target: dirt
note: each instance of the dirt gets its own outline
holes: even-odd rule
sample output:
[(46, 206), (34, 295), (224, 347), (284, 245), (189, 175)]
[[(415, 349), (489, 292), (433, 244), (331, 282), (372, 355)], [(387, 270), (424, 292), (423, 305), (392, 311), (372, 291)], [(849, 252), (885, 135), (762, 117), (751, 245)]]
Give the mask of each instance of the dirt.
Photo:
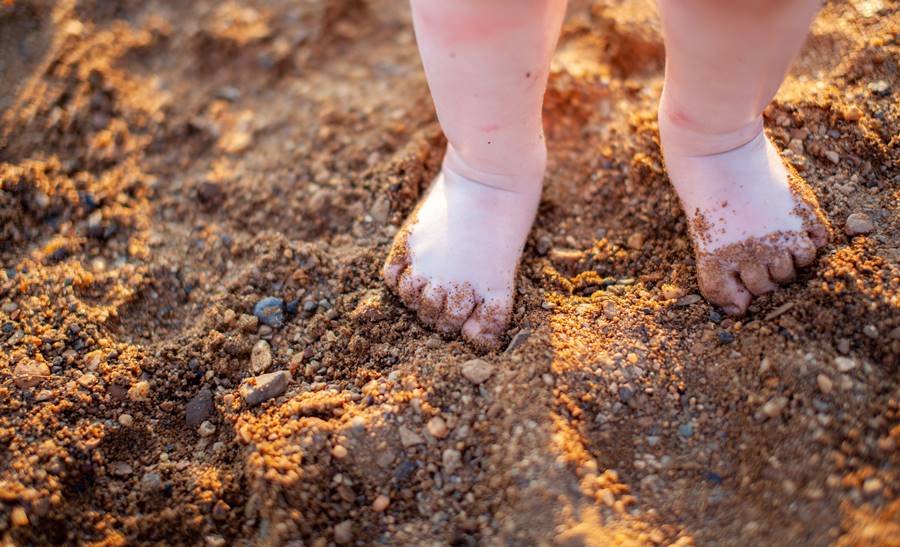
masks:
[[(792, 166), (811, 184), (836, 236), (793, 286), (756, 300), (744, 318), (726, 318), (698, 296), (687, 223), (662, 168), (655, 117), (664, 53), (652, 3), (573, 1), (554, 62), (544, 111), (551, 163), (537, 223), (526, 248), (507, 351), (485, 354), (430, 332), (385, 291), (378, 273), (393, 236), (438, 167), (444, 147), (419, 61), (405, 3), (382, 0), (201, 2), (6, 1), (0, 4), (0, 400), (0, 531), (5, 544), (481, 545), (900, 545), (900, 214), (900, 33), (897, 3), (884, 0), (830, 2), (824, 7), (789, 78), (766, 113), (767, 130)], [(872, 231), (848, 237), (844, 226), (850, 214), (867, 214)], [(260, 324), (253, 307), (265, 297), (281, 298), (279, 306)]]

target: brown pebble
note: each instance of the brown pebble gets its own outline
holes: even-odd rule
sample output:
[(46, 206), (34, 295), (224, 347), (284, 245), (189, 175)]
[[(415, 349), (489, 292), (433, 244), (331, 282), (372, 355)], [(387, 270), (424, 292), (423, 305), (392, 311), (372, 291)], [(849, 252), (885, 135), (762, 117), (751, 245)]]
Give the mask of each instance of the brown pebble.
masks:
[(241, 396), (248, 406), (254, 406), (284, 393), (291, 378), (290, 373), (286, 371), (278, 371), (246, 379), (241, 385), (239, 391)]
[(762, 413), (769, 418), (775, 418), (779, 416), (787, 405), (788, 401), (787, 397), (779, 396), (780, 397), (775, 397), (766, 402), (761, 409)]
[(189, 427), (194, 428), (198, 426), (203, 422), (213, 417), (215, 410), (212, 392), (207, 388), (203, 388), (189, 401), (185, 407), (185, 419), (186, 423)]
[(350, 543), (353, 539), (353, 522), (349, 520), (346, 520), (334, 526), (334, 541), (338, 544), (345, 544)]
[(626, 243), (629, 248), (635, 250), (639, 250), (643, 247), (644, 243), (644, 238), (643, 234), (637, 232), (630, 235), (627, 240)]
[(401, 443), (405, 448), (421, 444), (425, 442), (423, 438), (408, 428), (404, 426), (399, 426), (399, 432)]
[(863, 484), (863, 493), (868, 496), (872, 496), (880, 494), (883, 488), (883, 484), (881, 480), (875, 477), (872, 477), (865, 480)]
[(148, 399), (150, 390), (150, 384), (146, 381), (139, 381), (132, 385), (132, 386), (128, 391), (128, 396), (132, 401), (139, 402)]
[(215, 433), (216, 429), (215, 425), (208, 421), (203, 421), (198, 428), (198, 432), (201, 437), (207, 437), (211, 436)]
[(271, 348), (269, 344), (266, 340), (259, 340), (253, 347), (251, 353), (251, 371), (255, 374), (259, 374), (264, 372), (271, 366), (272, 362)]
[(11, 521), (14, 526), (19, 527), (29, 526), (29, 520), (24, 508), (17, 506), (12, 510), (11, 515)]
[(337, 459), (344, 459), (348, 455), (348, 451), (343, 445), (337, 445), (333, 447), (331, 452), (333, 456)]
[(25, 358), (20, 361), (16, 366), (13, 372), (13, 378), (16, 385), (20, 388), (25, 389), (33, 387), (39, 384), (46, 378), (50, 376), (50, 368), (44, 363)]
[(471, 382), (476, 384), (480, 384), (487, 380), (494, 372), (494, 366), (482, 359), (477, 358), (467, 361), (461, 365), (461, 369), (462, 375)]
[(816, 379), (819, 390), (824, 394), (830, 394), (833, 388), (833, 383), (831, 379), (827, 376), (823, 374), (819, 374)]
[(442, 439), (446, 437), (448, 433), (448, 428), (444, 420), (438, 416), (434, 416), (426, 425), (428, 431), (434, 438)]
[(856, 368), (857, 364), (855, 360), (851, 358), (840, 356), (834, 358), (834, 361), (837, 369), (841, 372), (847, 372)]
[(390, 503), (389, 497), (384, 495), (380, 495), (373, 501), (372, 508), (375, 512), (382, 512), (386, 510)]

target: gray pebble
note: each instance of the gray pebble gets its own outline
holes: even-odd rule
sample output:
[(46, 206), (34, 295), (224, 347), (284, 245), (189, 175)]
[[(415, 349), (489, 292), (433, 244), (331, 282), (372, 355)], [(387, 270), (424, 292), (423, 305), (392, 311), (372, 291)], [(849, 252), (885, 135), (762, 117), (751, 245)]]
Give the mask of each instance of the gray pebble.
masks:
[(284, 303), (282, 299), (275, 297), (266, 297), (257, 302), (253, 310), (254, 314), (262, 324), (275, 328), (280, 328), (284, 323)]

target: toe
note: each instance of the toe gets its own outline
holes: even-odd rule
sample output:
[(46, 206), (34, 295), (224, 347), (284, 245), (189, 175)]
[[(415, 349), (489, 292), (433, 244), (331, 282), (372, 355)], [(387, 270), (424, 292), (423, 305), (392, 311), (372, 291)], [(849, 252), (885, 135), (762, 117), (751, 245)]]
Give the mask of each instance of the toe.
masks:
[(758, 263), (747, 263), (743, 264), (740, 270), (740, 278), (744, 286), (748, 290), (754, 295), (761, 295), (775, 290), (778, 286), (770, 279), (768, 270), (765, 264), (756, 262)]
[(382, 277), (386, 285), (393, 291), (398, 292), (399, 282), (403, 273), (409, 266), (409, 257), (405, 243), (402, 244), (396, 239), (394, 245), (388, 255), (382, 269)]
[(501, 335), (509, 323), (511, 308), (510, 304), (497, 299), (493, 300), (485, 300), (477, 304), (471, 315), (462, 326), (461, 332), (464, 339), (471, 344), (479, 348), (487, 350), (495, 349), (499, 346)]
[(796, 239), (791, 246), (791, 251), (796, 267), (803, 267), (808, 266), (815, 261), (816, 253), (816, 247), (808, 237), (801, 236)]
[(454, 334), (459, 333), (467, 319), (471, 316), (476, 305), (476, 301), (473, 290), (468, 284), (448, 289), (446, 297), (446, 301), (443, 312), (436, 323), (437, 330), (445, 334)]
[(827, 226), (824, 224), (816, 222), (812, 226), (808, 231), (809, 238), (817, 249), (823, 247), (829, 243), (831, 234)]
[(399, 296), (406, 306), (413, 310), (418, 310), (421, 297), (421, 293), (427, 282), (427, 280), (411, 271), (411, 268), (407, 268), (401, 276), (398, 285), (398, 292)]
[(421, 292), (419, 303), (418, 315), (421, 321), (430, 327), (434, 327), (440, 318), (445, 307), (446, 297), (446, 291), (439, 285), (432, 283), (426, 283)]
[(783, 251), (772, 258), (768, 268), (771, 277), (778, 283), (790, 283), (795, 277), (796, 273), (794, 267), (793, 260), (789, 252)]
[(739, 315), (745, 312), (752, 298), (751, 293), (739, 282), (736, 269), (712, 256), (699, 260), (698, 267), (698, 283), (702, 294), (711, 302), (719, 306), (727, 313), (731, 315)]

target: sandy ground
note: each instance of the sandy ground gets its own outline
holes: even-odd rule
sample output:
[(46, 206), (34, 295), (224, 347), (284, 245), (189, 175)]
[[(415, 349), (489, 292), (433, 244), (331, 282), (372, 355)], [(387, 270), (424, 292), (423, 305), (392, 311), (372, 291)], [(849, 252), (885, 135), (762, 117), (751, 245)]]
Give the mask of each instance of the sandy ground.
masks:
[(394, 0), (200, 2), (17, 1), (0, 3), (0, 533), (5, 544), (391, 545), (900, 545), (900, 215), (900, 32), (898, 3), (888, 0), (829, 2), (816, 21), (805, 49), (765, 117), (773, 140), (813, 187), (837, 235), (813, 267), (788, 289), (757, 300), (741, 320), (725, 318), (698, 296), (686, 223), (662, 168), (654, 112), (661, 85), (663, 50), (653, 5), (645, 1), (573, 1), (554, 63), (544, 117), (552, 162), (538, 220), (525, 251), (508, 350), (486, 355), (423, 329), (384, 288), (377, 273), (393, 235), (436, 170), (444, 145), (426, 88), (405, 3)]

